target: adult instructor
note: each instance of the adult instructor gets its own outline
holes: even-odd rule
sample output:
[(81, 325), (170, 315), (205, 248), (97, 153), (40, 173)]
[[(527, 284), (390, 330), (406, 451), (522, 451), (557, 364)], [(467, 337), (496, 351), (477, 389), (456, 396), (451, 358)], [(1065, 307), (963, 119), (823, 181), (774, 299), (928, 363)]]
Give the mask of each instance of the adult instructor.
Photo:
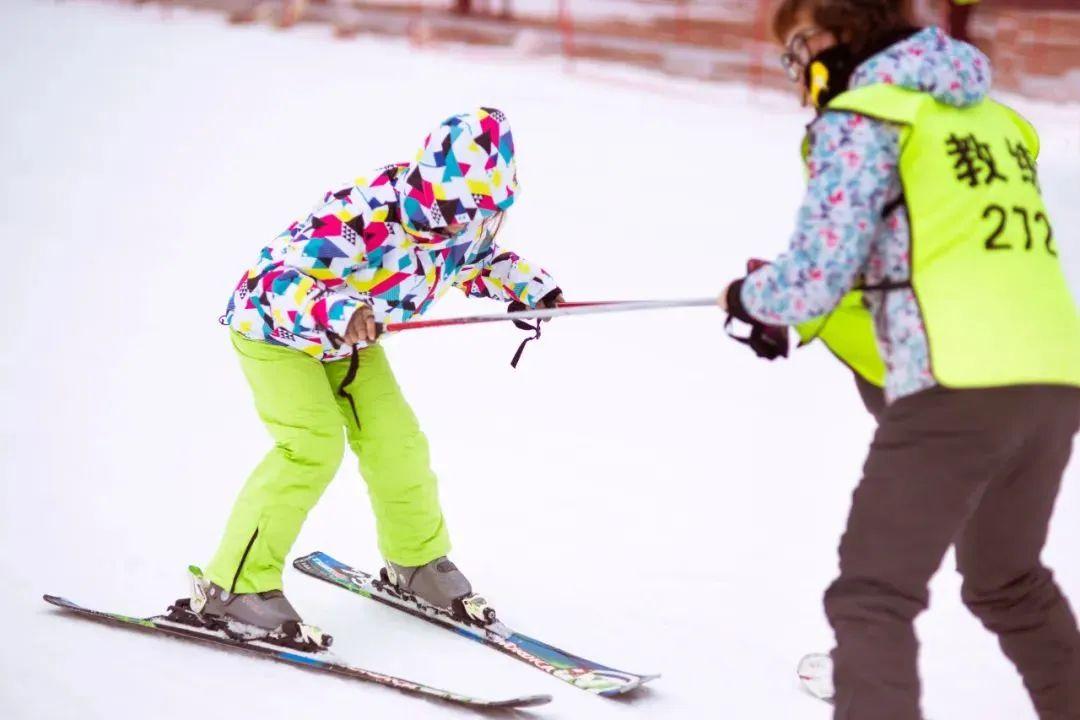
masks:
[(839, 355), (874, 340), (883, 368), (886, 400), (840, 546), (840, 574), (825, 594), (825, 609), (838, 641), (833, 652), (837, 718), (845, 720), (922, 720), (914, 618), (928, 606), (928, 582), (955, 543), (965, 605), (999, 638), (1002, 649), (1021, 673), (1041, 720), (1080, 720), (1080, 634), (1071, 608), (1040, 558), (1054, 504), (1080, 421), (1080, 317), (1058, 261), (1056, 238), (1039, 190), (1037, 132), (1012, 110), (989, 99), (991, 64), (981, 52), (936, 28), (914, 29), (900, 0), (783, 0), (774, 19), (775, 34), (785, 44), (784, 65), (818, 115), (809, 128), (804, 149), (809, 185), (789, 251), (726, 288), (720, 301), (734, 317), (760, 327), (815, 323)]

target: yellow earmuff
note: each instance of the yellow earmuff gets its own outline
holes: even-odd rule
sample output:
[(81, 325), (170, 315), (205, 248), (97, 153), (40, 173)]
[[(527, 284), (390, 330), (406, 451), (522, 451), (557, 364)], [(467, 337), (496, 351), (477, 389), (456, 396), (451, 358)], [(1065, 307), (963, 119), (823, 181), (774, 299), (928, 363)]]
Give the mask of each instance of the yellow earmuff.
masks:
[(830, 73), (828, 67), (822, 62), (818, 60), (811, 63), (808, 70), (809, 78), (808, 93), (811, 101), (815, 107), (820, 107), (820, 99), (823, 93), (827, 92), (829, 88)]

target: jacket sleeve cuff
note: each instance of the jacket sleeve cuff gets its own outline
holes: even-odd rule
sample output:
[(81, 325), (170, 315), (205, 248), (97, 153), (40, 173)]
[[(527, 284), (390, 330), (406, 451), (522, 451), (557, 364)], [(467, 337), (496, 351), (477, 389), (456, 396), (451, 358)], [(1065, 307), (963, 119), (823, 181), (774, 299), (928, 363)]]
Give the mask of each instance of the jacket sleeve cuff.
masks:
[(543, 271), (541, 286), (538, 295), (541, 300), (548, 298), (549, 296), (553, 298), (558, 295), (561, 291), (558, 284), (553, 277), (544, 272)]
[(529, 285), (524, 294), (526, 296), (517, 299), (530, 307), (536, 307), (542, 305), (543, 301), (550, 297), (553, 298), (561, 291), (553, 278), (545, 272), (541, 271), (542, 274), (536, 277)]
[(549, 308), (554, 307), (553, 304), (556, 298), (562, 294), (562, 290), (557, 286), (545, 294), (541, 297), (538, 303), (538, 306)]

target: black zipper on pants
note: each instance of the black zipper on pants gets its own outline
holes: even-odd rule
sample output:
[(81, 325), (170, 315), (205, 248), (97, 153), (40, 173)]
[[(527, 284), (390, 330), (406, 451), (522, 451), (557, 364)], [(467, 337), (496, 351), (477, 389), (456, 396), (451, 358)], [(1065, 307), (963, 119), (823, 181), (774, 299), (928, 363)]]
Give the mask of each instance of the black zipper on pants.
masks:
[(235, 589), (237, 581), (249, 553), (258, 535), (259, 531), (257, 527), (248, 543), (242, 556), (233, 579), (229, 592), (235, 595)]

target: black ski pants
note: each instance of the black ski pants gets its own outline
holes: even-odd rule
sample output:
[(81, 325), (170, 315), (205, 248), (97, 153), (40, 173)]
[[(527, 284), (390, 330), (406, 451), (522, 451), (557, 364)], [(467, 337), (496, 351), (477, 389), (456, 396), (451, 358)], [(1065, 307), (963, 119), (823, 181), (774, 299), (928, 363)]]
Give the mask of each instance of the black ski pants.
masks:
[(929, 389), (883, 408), (840, 546), (840, 575), (825, 594), (825, 610), (838, 640), (834, 653), (837, 720), (922, 720), (914, 618), (928, 606), (928, 585), (949, 547), (955, 543), (964, 603), (999, 640), (1003, 651), (1019, 670), (1041, 720), (1080, 720), (1080, 635), (1074, 615), (1049, 570), (1040, 560), (1052, 511), (1080, 421), (1080, 389), (1041, 385), (977, 390)]

